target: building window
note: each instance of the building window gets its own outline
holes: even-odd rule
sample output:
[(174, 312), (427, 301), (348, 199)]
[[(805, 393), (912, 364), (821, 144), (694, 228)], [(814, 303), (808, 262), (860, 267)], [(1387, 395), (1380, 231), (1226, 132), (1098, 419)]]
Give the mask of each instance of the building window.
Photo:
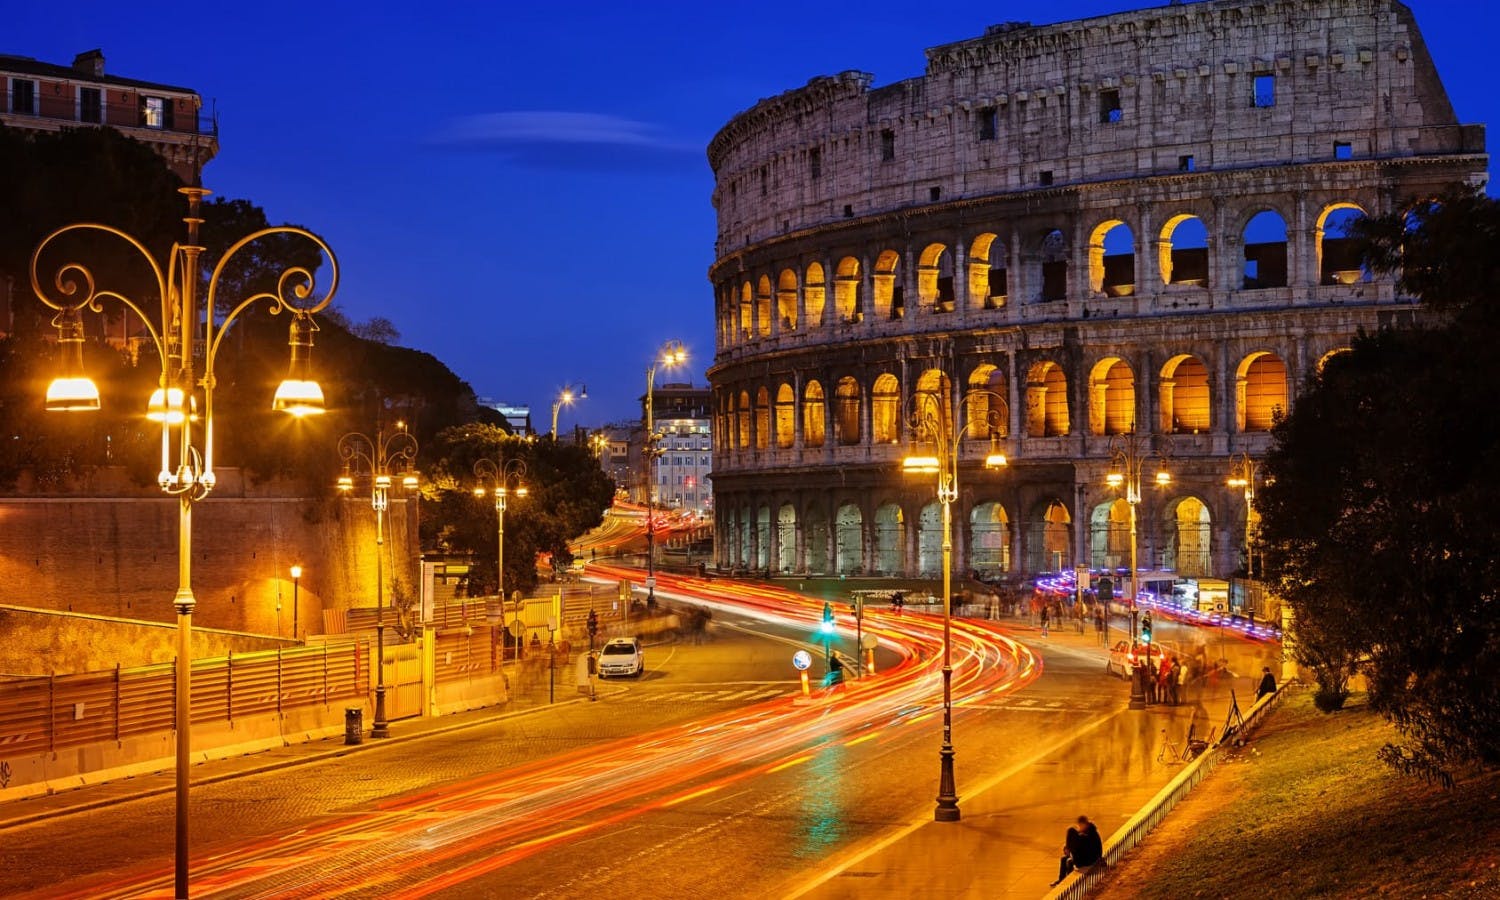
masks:
[(818, 180), (821, 176), (821, 152), (820, 148), (812, 148), (809, 152), (809, 167), (811, 179)]
[(843, 208), (843, 216), (846, 218), (853, 218), (853, 212), (852, 205), (846, 204)]
[(143, 96), (140, 99), (140, 125), (147, 128), (160, 129), (165, 128), (166, 111), (167, 107), (165, 99), (161, 97)]
[(1100, 119), (1101, 124), (1112, 124), (1119, 123), (1123, 117), (1123, 111), (1119, 91), (1115, 89), (1102, 90), (1099, 95)]
[(882, 161), (894, 161), (895, 157), (895, 135), (893, 130), (886, 129), (881, 131), (881, 157)]
[(1337, 160), (1349, 160), (1353, 158), (1352, 149), (1352, 143), (1345, 141), (1335, 141), (1334, 146), (1334, 158)]
[(760, 195), (764, 197), (768, 195), (768, 188), (769, 178), (768, 167), (763, 166), (760, 170)]
[(997, 126), (998, 118), (997, 111), (993, 106), (978, 110), (978, 139), (982, 141), (996, 140), (997, 135)]
[(1040, 172), (1039, 181), (1042, 186), (1051, 186), (1054, 182), (1054, 175), (1052, 170), (1044, 170)]
[(1192, 155), (1183, 155), (1179, 157), (1179, 171), (1184, 172), (1191, 172), (1195, 171), (1195, 157)]
[(941, 188), (934, 186), (929, 189), (929, 195), (930, 201), (935, 202), (939, 201), (941, 198)]
[(11, 78), (11, 112), (17, 114), (36, 115), (36, 83), (33, 81)]
[(101, 91), (96, 88), (80, 87), (79, 92), (79, 120), (83, 122), (102, 123), (102, 100)]
[(1269, 108), (1275, 106), (1275, 76), (1267, 74), (1255, 76), (1253, 83), (1252, 105), (1257, 108)]

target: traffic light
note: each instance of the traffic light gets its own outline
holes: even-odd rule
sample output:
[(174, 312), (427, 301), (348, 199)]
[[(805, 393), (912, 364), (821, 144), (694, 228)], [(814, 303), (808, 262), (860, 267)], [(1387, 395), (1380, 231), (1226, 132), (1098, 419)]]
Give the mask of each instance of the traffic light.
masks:
[(1143, 615), (1140, 625), (1140, 639), (1143, 644), (1150, 644), (1152, 637), (1152, 621), (1150, 613), (1148, 612)]
[(588, 613), (586, 624), (588, 634), (592, 637), (597, 636), (598, 626), (598, 620), (597, 613), (591, 609)]
[(822, 617), (821, 630), (829, 635), (835, 631), (834, 614), (831, 602), (825, 601)]
[(1096, 589), (1097, 598), (1100, 602), (1107, 603), (1113, 600), (1113, 580), (1107, 577), (1102, 577), (1097, 580)]

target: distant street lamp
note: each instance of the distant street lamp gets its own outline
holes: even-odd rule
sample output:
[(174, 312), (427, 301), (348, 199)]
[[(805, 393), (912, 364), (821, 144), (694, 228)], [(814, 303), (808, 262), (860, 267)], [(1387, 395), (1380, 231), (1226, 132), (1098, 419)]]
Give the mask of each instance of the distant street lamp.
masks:
[(374, 439), (357, 431), (345, 435), (338, 441), (338, 452), (344, 463), (343, 473), (338, 480), (338, 489), (346, 494), (353, 490), (356, 476), (368, 476), (371, 488), (371, 505), (376, 515), (377, 639), (375, 709), (371, 738), (389, 737), (389, 727), (386, 714), (384, 675), (384, 602), (383, 553), (385, 522), (391, 490), (397, 486), (406, 491), (416, 490), (419, 483), (413, 467), (419, 449), (416, 439), (406, 431), (404, 423), (398, 422), (396, 430), (387, 435), (379, 425)]
[(943, 681), (943, 736), (940, 751), (940, 782), (934, 817), (935, 821), (952, 822), (960, 819), (953, 760), (952, 728), (951, 601), (952, 535), (951, 505), (958, 497), (958, 471), (961, 441), (966, 434), (980, 434), (989, 438), (991, 444), (983, 463), (987, 469), (1007, 467), (1008, 461), (1000, 446), (1000, 412), (1007, 400), (994, 392), (982, 389), (971, 390), (964, 395), (964, 406), (968, 409), (971, 400), (988, 399), (984, 419), (957, 424), (948, 394), (948, 379), (944, 377), (939, 391), (920, 391), (911, 398), (910, 423), (917, 443), (930, 444), (934, 452), (930, 455), (909, 455), (902, 460), (903, 473), (936, 476), (936, 490), (942, 513)]
[[(187, 197), (186, 243), (174, 243), (163, 268), (140, 240), (114, 227), (92, 223), (70, 224), (49, 233), (38, 245), (30, 260), (31, 287), (43, 303), (59, 312), (52, 322), (58, 329), (60, 371), (45, 392), (45, 408), (50, 411), (89, 411), (101, 408), (99, 389), (83, 369), (83, 312), (102, 312), (102, 300), (118, 301), (143, 322), (162, 365), (158, 385), (147, 402), (147, 419), (161, 424), (161, 465), (157, 483), (164, 493), (178, 498), (178, 586), (173, 602), (177, 615), (177, 656), (175, 674), (176, 779), (175, 896), (189, 896), (189, 771), (191, 755), (191, 714), (192, 616), (196, 603), (191, 584), (192, 506), (209, 495), (216, 483), (213, 461), (215, 366), (225, 334), (239, 315), (264, 300), (271, 314), (290, 313), (290, 368), (273, 397), (272, 408), (300, 417), (324, 412), (324, 396), (310, 369), (311, 336), (318, 329), (311, 315), (328, 306), (338, 289), (338, 267), (331, 250), (321, 238), (301, 228), (281, 226), (259, 230), (237, 241), (220, 257), (205, 285), (198, 263), (205, 248), (200, 244), (201, 201), (210, 191), (192, 185), (178, 190)], [(42, 258), (55, 239), (83, 234), (103, 235), (118, 239), (144, 259), (161, 307), (155, 321), (132, 299), (102, 283), (86, 264), (70, 261), (59, 266), (51, 280), (40, 277)], [(247, 297), (218, 298), (222, 275), (241, 250), (270, 236), (291, 236), (312, 242), (330, 261), (330, 282), (326, 293), (317, 298), (312, 270), (288, 265), (275, 281), (275, 292), (259, 291)], [(231, 310), (216, 324), (220, 308)], [(112, 261), (104, 276), (116, 270)]]
[[(1165, 468), (1165, 456), (1161, 451), (1147, 448), (1153, 436), (1139, 434), (1133, 429), (1129, 432), (1112, 438), (1110, 447), (1111, 467), (1106, 477), (1107, 486), (1116, 489), (1124, 488), (1129, 511), (1131, 636), (1133, 644), (1137, 636), (1138, 562), (1137, 507), (1142, 498), (1141, 485), (1143, 468), (1148, 459), (1155, 458), (1158, 463), (1153, 482), (1160, 488), (1171, 484), (1171, 477)], [(1144, 709), (1146, 705), (1143, 685), (1136, 673), (1132, 673), (1129, 709)], [(1147, 660), (1149, 665), (1150, 649), (1147, 645)]]
[[(499, 600), (499, 623), (503, 628), (505, 601), (503, 564), (504, 556), (503, 549), (504, 519), (509, 497), (522, 498), (528, 496), (528, 488), (520, 481), (526, 474), (527, 468), (523, 459), (511, 459), (499, 464), (487, 457), (475, 461), (474, 472), (477, 477), (490, 479), (492, 486), (489, 491), (493, 496), (497, 519), (497, 593)], [(515, 658), (519, 665), (522, 644), (520, 631), (519, 608), (517, 604), (514, 621)], [(474, 489), (475, 496), (484, 497), (486, 490), (482, 485)]]
[(550, 436), (555, 440), (557, 436), (557, 430), (559, 411), (565, 405), (570, 405), (579, 400), (587, 399), (587, 386), (582, 384), (576, 394), (571, 386), (566, 386), (554, 401), (551, 408), (551, 427)]
[(300, 640), (298, 621), (299, 617), (299, 597), (300, 579), (303, 571), (300, 565), (295, 564), (290, 568), (290, 573), (293, 579), (294, 584), (293, 607), (294, 640)]
[(1230, 488), (1241, 488), (1246, 505), (1244, 542), (1245, 548), (1247, 577), (1253, 579), (1255, 575), (1254, 556), (1254, 525), (1257, 517), (1254, 508), (1257, 474), (1257, 462), (1247, 453), (1241, 453), (1231, 458), (1231, 473), (1227, 483)]
[(647, 531), (647, 607), (654, 605), (654, 499), (656, 489), (655, 462), (662, 452), (656, 445), (659, 438), (654, 429), (654, 380), (658, 366), (670, 369), (686, 363), (688, 353), (681, 341), (673, 340), (663, 344), (656, 358), (646, 372), (648, 388), (646, 396), (646, 422), (644, 451), (646, 479)]

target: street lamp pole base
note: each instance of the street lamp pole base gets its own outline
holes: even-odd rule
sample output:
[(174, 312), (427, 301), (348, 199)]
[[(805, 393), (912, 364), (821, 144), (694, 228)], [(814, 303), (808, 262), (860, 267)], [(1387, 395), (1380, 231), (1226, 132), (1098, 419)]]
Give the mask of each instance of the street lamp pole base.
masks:
[(934, 814), (934, 821), (943, 822), (955, 822), (960, 820), (961, 815), (958, 803), (954, 770), (954, 748), (946, 743), (940, 750), (940, 787)]
[(1142, 679), (1142, 671), (1136, 668), (1132, 668), (1131, 675), (1131, 691), (1128, 708), (1132, 710), (1143, 710), (1147, 708)]
[(385, 686), (377, 686), (375, 693), (375, 705), (374, 718), (370, 734), (371, 738), (385, 738), (390, 736), (389, 724), (386, 718), (385, 693)]

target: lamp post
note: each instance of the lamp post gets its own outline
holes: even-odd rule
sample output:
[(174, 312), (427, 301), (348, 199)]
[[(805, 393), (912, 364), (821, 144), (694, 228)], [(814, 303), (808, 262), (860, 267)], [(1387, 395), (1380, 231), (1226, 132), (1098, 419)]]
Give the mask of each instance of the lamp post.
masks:
[[(191, 742), (191, 629), (196, 600), (191, 585), (192, 507), (210, 494), (216, 483), (213, 461), (215, 366), (224, 336), (240, 314), (264, 300), (270, 314), (290, 313), (291, 368), (272, 399), (272, 407), (299, 417), (324, 412), (323, 392), (309, 371), (312, 337), (317, 328), (312, 315), (330, 304), (338, 285), (337, 262), (324, 240), (303, 229), (284, 225), (260, 230), (237, 241), (223, 253), (204, 286), (199, 266), (204, 247), (200, 243), (201, 201), (210, 191), (193, 186), (178, 189), (187, 198), (186, 243), (173, 243), (164, 268), (140, 240), (117, 228), (95, 223), (75, 223), (55, 230), (40, 241), (29, 263), (32, 289), (45, 305), (58, 311), (52, 322), (59, 329), (60, 374), (47, 387), (44, 407), (50, 411), (87, 411), (101, 408), (99, 389), (83, 369), (83, 312), (102, 312), (102, 300), (117, 301), (142, 321), (162, 364), (158, 384), (147, 404), (147, 418), (161, 425), (161, 466), (157, 482), (163, 492), (178, 499), (178, 586), (173, 602), (177, 615), (177, 657), (175, 673), (176, 778), (175, 897), (189, 896), (189, 773)], [(102, 235), (119, 240), (145, 260), (160, 305), (158, 318), (148, 317), (142, 304), (101, 282), (87, 265), (72, 260), (59, 266), (50, 281), (38, 275), (54, 241), (63, 236)], [(292, 236), (312, 242), (330, 261), (329, 289), (318, 298), (311, 269), (287, 265), (275, 281), (275, 291), (258, 291), (247, 297), (218, 298), (222, 274), (241, 249), (270, 236)], [(216, 322), (221, 307), (230, 311)], [(202, 389), (201, 411), (196, 395)], [(59, 245), (49, 253), (64, 253)]]
[(587, 399), (587, 390), (586, 385), (581, 385), (579, 391), (575, 394), (571, 386), (566, 386), (554, 401), (551, 408), (551, 428), (550, 435), (555, 441), (557, 436), (557, 427), (559, 411), (565, 405), (570, 405), (578, 400)]
[[(1147, 448), (1153, 436), (1139, 434), (1133, 429), (1129, 432), (1112, 438), (1110, 448), (1111, 467), (1106, 477), (1107, 486), (1116, 489), (1124, 489), (1129, 511), (1131, 637), (1133, 644), (1137, 636), (1138, 564), (1137, 508), (1142, 498), (1141, 488), (1142, 472), (1147, 460), (1153, 457), (1159, 462), (1153, 481), (1158, 487), (1171, 484), (1171, 477), (1165, 468), (1165, 456), (1161, 451)], [(1144, 689), (1138, 672), (1132, 672), (1129, 709), (1144, 709), (1146, 705)], [(1147, 666), (1150, 662), (1150, 649), (1147, 645)]]
[(653, 505), (656, 486), (654, 465), (661, 452), (656, 446), (658, 438), (654, 430), (654, 380), (658, 366), (670, 369), (686, 363), (687, 352), (681, 341), (673, 340), (663, 344), (656, 358), (646, 371), (647, 381), (644, 456), (646, 479), (647, 531), (647, 607), (654, 606), (654, 514)]
[(1009, 465), (999, 443), (1000, 412), (1007, 400), (994, 392), (982, 389), (970, 390), (963, 398), (966, 408), (975, 400), (985, 397), (987, 414), (983, 419), (957, 424), (950, 403), (948, 381), (945, 375), (938, 391), (920, 391), (911, 398), (910, 423), (917, 443), (932, 444), (933, 455), (909, 455), (903, 459), (902, 468), (906, 474), (936, 475), (936, 492), (942, 511), (941, 552), (942, 556), (943, 640), (943, 733), (940, 751), (940, 781), (934, 816), (935, 821), (950, 822), (960, 819), (953, 760), (955, 754), (952, 742), (951, 588), (952, 544), (951, 506), (958, 496), (958, 473), (962, 437), (969, 433), (984, 434), (990, 439), (989, 451), (984, 460), (985, 468), (996, 469)]
[(300, 640), (298, 619), (299, 621), (299, 597), (300, 579), (302, 575), (302, 568), (300, 564), (295, 564), (289, 569), (294, 583), (293, 609), (294, 640)]
[(338, 489), (345, 494), (352, 492), (357, 476), (369, 477), (371, 491), (371, 505), (376, 515), (377, 635), (375, 710), (370, 736), (374, 738), (389, 737), (389, 726), (386, 714), (384, 675), (384, 570), (383, 555), (385, 520), (389, 505), (389, 494), (398, 484), (402, 490), (416, 490), (418, 479), (412, 466), (419, 450), (417, 440), (406, 431), (404, 423), (398, 422), (395, 430), (388, 434), (378, 424), (375, 438), (356, 431), (346, 434), (338, 441), (338, 452), (344, 463), (344, 470), (338, 481)]
[(1254, 554), (1254, 523), (1255, 519), (1254, 500), (1256, 491), (1257, 463), (1248, 453), (1241, 453), (1231, 458), (1231, 473), (1226, 483), (1229, 487), (1242, 489), (1246, 507), (1244, 536), (1246, 560), (1246, 576), (1251, 579), (1255, 577)]
[[(499, 464), (487, 457), (475, 461), (474, 472), (477, 477), (492, 481), (492, 492), (497, 519), (497, 592), (499, 599), (499, 623), (503, 628), (505, 603), (503, 567), (503, 551), (504, 517), (509, 497), (525, 498), (529, 491), (521, 481), (527, 470), (523, 459), (511, 459)], [(515, 611), (515, 625), (513, 637), (516, 648), (515, 658), (519, 664), (522, 644), (519, 623), (519, 604)], [(482, 485), (474, 490), (475, 496), (484, 497), (486, 490)]]

